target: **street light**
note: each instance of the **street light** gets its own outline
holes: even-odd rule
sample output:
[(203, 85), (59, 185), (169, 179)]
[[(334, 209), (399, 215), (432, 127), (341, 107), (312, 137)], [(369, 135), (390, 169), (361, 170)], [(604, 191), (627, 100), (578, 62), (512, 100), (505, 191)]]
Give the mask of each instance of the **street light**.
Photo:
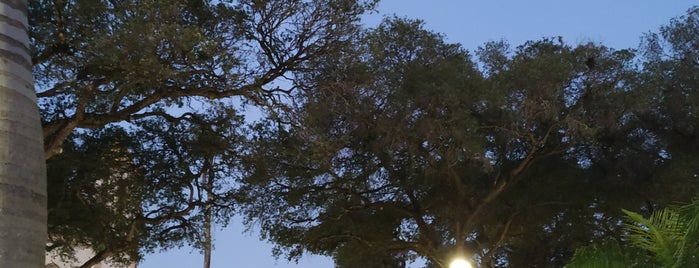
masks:
[(468, 261), (462, 258), (457, 258), (453, 260), (450, 265), (449, 268), (471, 268), (473, 267), (471, 263)]
[(456, 220), (455, 227), (455, 251), (454, 258), (450, 264), (448, 268), (473, 268), (473, 266), (464, 256), (465, 252), (463, 246), (464, 246), (463, 241), (464, 237), (463, 236), (462, 227), (460, 222)]

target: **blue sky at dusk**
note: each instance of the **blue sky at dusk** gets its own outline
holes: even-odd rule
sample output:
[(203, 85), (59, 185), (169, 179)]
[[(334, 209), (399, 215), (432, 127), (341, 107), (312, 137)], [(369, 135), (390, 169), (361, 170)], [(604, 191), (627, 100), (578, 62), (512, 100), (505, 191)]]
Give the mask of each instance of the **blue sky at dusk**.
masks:
[[(590, 42), (600, 43), (616, 49), (637, 48), (644, 33), (655, 31), (662, 25), (669, 23), (671, 18), (683, 15), (686, 10), (699, 2), (684, 0), (589, 0), (585, 1), (559, 0), (430, 0), (384, 0), (379, 4), (378, 13), (365, 16), (365, 25), (372, 26), (378, 24), (384, 16), (397, 15), (398, 17), (417, 18), (424, 20), (426, 28), (444, 34), (447, 41), (453, 43), (461, 43), (465, 49), (472, 51), (487, 41), (506, 40), (514, 47), (528, 40), (535, 40), (545, 37), (562, 36), (564, 41), (572, 45)], [(245, 233), (239, 218), (235, 218), (229, 227), (215, 233), (215, 250), (212, 256), (212, 267), (223, 268), (233, 267), (308, 268), (323, 268), (334, 267), (329, 257), (316, 256), (305, 256), (297, 263), (289, 263), (283, 258), (276, 260), (272, 255), (272, 246), (264, 242), (260, 242), (256, 230)], [(185, 248), (146, 256), (144, 262), (139, 264), (139, 268), (155, 268), (166, 267), (179, 268), (202, 267), (203, 256), (196, 250)]]

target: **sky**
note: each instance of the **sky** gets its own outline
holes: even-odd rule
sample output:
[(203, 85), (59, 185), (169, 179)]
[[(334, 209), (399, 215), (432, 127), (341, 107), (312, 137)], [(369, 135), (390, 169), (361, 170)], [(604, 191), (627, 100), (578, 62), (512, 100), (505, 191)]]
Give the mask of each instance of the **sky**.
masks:
[[(562, 36), (564, 41), (572, 45), (591, 42), (603, 44), (616, 49), (637, 48), (644, 33), (655, 31), (662, 25), (668, 24), (671, 18), (681, 16), (691, 7), (699, 3), (694, 0), (502, 0), (384, 0), (379, 3), (378, 13), (365, 16), (364, 23), (370, 27), (378, 24), (384, 16), (395, 16), (423, 20), (426, 28), (444, 34), (446, 42), (462, 44), (464, 48), (473, 51), (486, 42), (505, 40), (515, 47), (529, 40), (536, 40), (546, 37)], [(304, 256), (298, 263), (288, 262), (283, 258), (277, 260), (272, 255), (272, 246), (260, 241), (258, 233), (254, 230), (247, 232), (240, 222), (240, 218), (235, 218), (229, 227), (214, 233), (215, 249), (212, 255), (212, 267), (217, 268), (239, 267), (280, 268), (328, 268), (333, 266), (331, 258), (320, 256)], [(190, 248), (184, 248), (161, 253), (147, 255), (138, 268), (183, 268), (202, 267), (203, 257), (199, 252)]]

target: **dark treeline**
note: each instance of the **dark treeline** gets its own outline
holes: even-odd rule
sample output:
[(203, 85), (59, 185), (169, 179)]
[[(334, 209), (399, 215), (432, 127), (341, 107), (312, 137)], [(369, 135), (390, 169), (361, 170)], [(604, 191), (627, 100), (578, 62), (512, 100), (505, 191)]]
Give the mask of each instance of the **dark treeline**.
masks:
[[(570, 44), (558, 37), (544, 38), (513, 47), (506, 42), (489, 42), (473, 52), (449, 43), (414, 19), (388, 18), (373, 30), (361, 27), (359, 15), (374, 8), (375, 1), (330, 0), (302, 1), (195, 1), (191, 0), (125, 1), (85, 1), (31, 1), (30, 10), (32, 53), (43, 124), (49, 182), (49, 250), (69, 255), (76, 245), (89, 246), (98, 253), (85, 267), (102, 260), (137, 261), (144, 253), (185, 245), (207, 248), (204, 234), (211, 220), (225, 225), (233, 215), (243, 215), (250, 226), (260, 227), (262, 237), (278, 245), (274, 253), (293, 260), (308, 252), (332, 256), (338, 267), (403, 267), (420, 257), (427, 260), (427, 267), (446, 267), (456, 251), (468, 252), (480, 267), (560, 267), (568, 263), (577, 249), (592, 243), (626, 243), (622, 208), (647, 216), (672, 204), (687, 203), (698, 194), (699, 155), (699, 7), (644, 36), (639, 49), (614, 49), (598, 43)], [(262, 118), (254, 122), (243, 117), (250, 110), (263, 110)]]

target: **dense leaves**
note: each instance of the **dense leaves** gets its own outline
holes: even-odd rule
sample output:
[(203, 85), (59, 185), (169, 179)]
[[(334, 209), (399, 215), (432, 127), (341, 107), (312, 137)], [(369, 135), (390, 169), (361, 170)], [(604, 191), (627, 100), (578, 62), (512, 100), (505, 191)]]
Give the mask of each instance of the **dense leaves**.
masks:
[[(477, 51), (478, 61), (457, 45), (444, 43), (442, 36), (423, 29), (420, 22), (393, 18), (360, 36), (353, 49), (312, 62), (317, 70), (302, 77), (304, 90), (297, 93), (282, 120), (264, 122), (257, 127), (251, 154), (245, 161), (248, 173), (242, 184), (242, 201), (250, 223), (261, 225), (263, 236), (279, 245), (278, 251), (293, 259), (306, 252), (333, 255), (339, 267), (401, 267), (419, 257), (426, 258), (428, 267), (445, 267), (455, 252), (465, 249), (481, 267), (563, 266), (579, 246), (618, 239), (623, 231), (621, 207), (650, 212), (673, 201), (686, 200), (696, 192), (696, 172), (690, 164), (697, 151), (686, 148), (697, 142), (691, 123), (691, 96), (696, 86), (688, 82), (697, 73), (694, 64), (684, 67), (663, 56), (653, 57), (650, 48), (639, 58), (634, 50), (617, 50), (596, 44), (566, 45), (559, 37), (530, 41), (512, 50), (503, 42), (488, 43)], [(697, 12), (693, 11), (662, 30), (664, 41), (672, 43), (672, 33), (692, 22)], [(665, 89), (671, 86), (683, 87), (673, 96)], [(679, 145), (676, 135), (685, 135)], [(682, 104), (670, 103), (671, 96)]]
[[(49, 221), (50, 249), (56, 248), (69, 256), (75, 246), (89, 246), (97, 253), (90, 262), (83, 264), (86, 268), (106, 258), (113, 261), (130, 262), (138, 260), (142, 252), (150, 252), (156, 249), (165, 249), (186, 244), (197, 245), (201, 242), (204, 220), (201, 210), (204, 206), (211, 207), (219, 222), (225, 225), (231, 216), (230, 182), (216, 178), (233, 178), (244, 135), (241, 131), (242, 118), (234, 114), (224, 114), (225, 109), (209, 110), (206, 115), (186, 114), (177, 120), (167, 121), (147, 120), (139, 121), (139, 130), (130, 130), (117, 126), (111, 126), (103, 130), (82, 132), (71, 137), (70, 142), (64, 145), (66, 151), (48, 160), (50, 189), (55, 189), (49, 192)], [(213, 187), (208, 187), (205, 180), (212, 180)]]
[[(71, 140), (71, 144), (66, 144), (66, 152), (48, 162), (49, 189), (57, 189), (49, 192), (48, 198), (49, 206), (49, 248), (58, 248), (63, 254), (72, 255), (72, 245), (90, 245), (99, 250), (105, 248), (118, 248), (120, 253), (138, 256), (137, 230), (133, 218), (141, 213), (141, 200), (145, 193), (141, 190), (144, 183), (142, 174), (133, 171), (138, 169), (130, 161), (129, 148), (133, 146), (126, 133), (120, 128), (110, 128), (91, 135), (83, 134)], [(90, 161), (78, 161), (84, 157), (89, 157)], [(123, 259), (129, 256), (118, 255)]]
[[(375, 1), (328, 0), (296, 1), (206, 1), (176, 0), (154, 1), (31, 1), (31, 38), (49, 172), (49, 249), (69, 253), (74, 246), (91, 246), (98, 254), (84, 266), (109, 258), (125, 262), (136, 260), (144, 252), (188, 244), (202, 247), (209, 212), (224, 225), (235, 212), (244, 213), (249, 225), (261, 227), (262, 236), (278, 245), (275, 253), (294, 259), (307, 252), (333, 256), (338, 267), (402, 267), (422, 257), (428, 267), (445, 267), (453, 255), (468, 253), (480, 267), (559, 267), (567, 263), (577, 248), (598, 241), (601, 249), (617, 249), (625, 231), (621, 207), (642, 213), (631, 215), (638, 221), (673, 202), (686, 201), (697, 194), (699, 138), (697, 101), (699, 40), (697, 7), (646, 37), (640, 50), (615, 49), (594, 43), (571, 45), (558, 38), (543, 38), (512, 48), (505, 41), (487, 43), (473, 53), (445, 42), (443, 36), (425, 29), (420, 21), (390, 17), (373, 30), (358, 27), (359, 15), (374, 7)], [(239, 107), (264, 110), (263, 118), (247, 127)], [(612, 256), (609, 260), (642, 256), (634, 252)]]
[[(32, 56), (43, 123), (45, 152), (49, 165), (50, 249), (66, 252), (77, 246), (94, 248), (98, 255), (83, 266), (88, 267), (106, 258), (124, 261), (136, 261), (143, 252), (188, 244), (197, 246), (201, 241), (202, 226), (208, 221), (201, 211), (211, 209), (217, 221), (226, 224), (230, 218), (232, 204), (230, 191), (245, 134), (238, 105), (242, 102), (260, 106), (270, 105), (277, 100), (275, 96), (292, 90), (294, 86), (286, 81), (297, 72), (305, 71), (308, 60), (341, 49), (358, 28), (359, 15), (373, 7), (374, 1), (333, 0), (327, 1), (224, 1), (168, 0), (162, 1), (43, 0), (31, 1), (29, 11)], [(213, 182), (213, 187), (203, 187), (204, 181)]]
[(32, 2), (30, 6), (31, 39), (33, 47), (34, 72), (37, 79), (44, 123), (44, 132), (47, 158), (60, 152), (60, 145), (75, 128), (99, 128), (111, 122), (135, 120), (150, 116), (152, 109), (187, 104), (194, 96), (215, 99), (241, 95), (255, 102), (265, 95), (282, 90), (269, 84), (301, 68), (304, 62), (341, 46), (355, 29), (359, 14), (372, 6), (372, 2), (342, 0), (334, 1), (194, 1), (186, 0), (148, 1), (78, 1), (48, 0)]

